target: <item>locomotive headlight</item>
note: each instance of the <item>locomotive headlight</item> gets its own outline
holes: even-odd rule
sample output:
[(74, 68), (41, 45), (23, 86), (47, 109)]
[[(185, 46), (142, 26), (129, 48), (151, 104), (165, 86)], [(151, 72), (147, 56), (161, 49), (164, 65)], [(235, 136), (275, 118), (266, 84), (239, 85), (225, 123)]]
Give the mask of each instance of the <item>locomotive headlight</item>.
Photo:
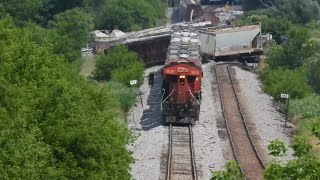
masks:
[(185, 78), (185, 75), (180, 75), (180, 78)]

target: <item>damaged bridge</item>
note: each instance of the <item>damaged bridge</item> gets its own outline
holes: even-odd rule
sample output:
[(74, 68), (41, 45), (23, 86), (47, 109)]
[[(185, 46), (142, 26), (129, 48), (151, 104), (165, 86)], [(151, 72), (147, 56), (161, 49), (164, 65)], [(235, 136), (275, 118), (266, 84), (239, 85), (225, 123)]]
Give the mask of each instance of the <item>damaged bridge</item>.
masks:
[(114, 31), (108, 35), (97, 32), (93, 35), (94, 41), (90, 42), (90, 47), (92, 47), (94, 52), (97, 53), (102, 52), (107, 53), (111, 48), (121, 44), (127, 46), (129, 50), (136, 52), (145, 63), (148, 66), (150, 66), (162, 63), (165, 60), (167, 48), (170, 42), (170, 27), (161, 26), (156, 28), (148, 29), (136, 32), (123, 33), (119, 31)]

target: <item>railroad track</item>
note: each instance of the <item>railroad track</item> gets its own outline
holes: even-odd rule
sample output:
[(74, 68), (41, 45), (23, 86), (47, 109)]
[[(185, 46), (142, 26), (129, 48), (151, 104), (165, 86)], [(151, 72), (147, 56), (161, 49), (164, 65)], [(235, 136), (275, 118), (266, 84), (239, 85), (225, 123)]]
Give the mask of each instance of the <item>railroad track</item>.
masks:
[(184, 126), (173, 126), (170, 123), (169, 130), (169, 144), (167, 164), (167, 170), (166, 179), (169, 180), (183, 179), (184, 180), (197, 180), (197, 176), (195, 162), (193, 146), (192, 126), (190, 124), (188, 127)]
[(245, 119), (243, 115), (237, 94), (234, 86), (234, 82), (230, 72), (228, 64), (215, 65), (215, 73), (217, 80), (218, 87), (219, 91), (223, 116), (225, 120), (229, 137), (233, 151), (236, 161), (240, 164), (240, 168), (243, 175), (248, 179), (263, 179), (263, 171), (265, 167), (263, 162), (260, 157), (250, 133)]

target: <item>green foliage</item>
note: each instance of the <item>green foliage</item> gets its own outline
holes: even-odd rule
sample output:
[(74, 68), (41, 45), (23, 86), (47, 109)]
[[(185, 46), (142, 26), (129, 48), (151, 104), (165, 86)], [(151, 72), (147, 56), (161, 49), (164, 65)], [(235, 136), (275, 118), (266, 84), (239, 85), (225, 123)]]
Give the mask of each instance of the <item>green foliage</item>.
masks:
[[(126, 147), (131, 137), (123, 121), (119, 119), (118, 109), (120, 109), (119, 104), (108, 88), (100, 87), (83, 79), (69, 69), (69, 65), (60, 57), (55, 54), (49, 40), (42, 40), (30, 30), (32, 26), (22, 29), (16, 28), (10, 19), (0, 20), (0, 35), (1, 39), (0, 48), (0, 102), (0, 142), (1, 146), (0, 153), (0, 170), (1, 178), (10, 179), (130, 179), (129, 168), (132, 159)], [(43, 29), (34, 31), (46, 34)]]
[(0, 4), (0, 10), (4, 13), (10, 14), (18, 24), (22, 24), (26, 21), (31, 20), (35, 20), (38, 16), (37, 17), (38, 12), (43, 5), (44, 0), (12, 0), (8, 1), (1, 1)]
[(317, 122), (318, 123), (315, 123), (312, 129), (312, 131), (313, 135), (314, 135), (318, 138), (320, 139), (320, 123), (319, 118)]
[(310, 95), (302, 99), (300, 99), (292, 100), (290, 103), (290, 116), (293, 117), (297, 114), (300, 118), (307, 119), (316, 117), (320, 117), (320, 96), (312, 95)]
[(284, 17), (288, 17), (292, 22), (299, 23), (307, 23), (313, 20), (318, 20), (320, 16), (320, 9), (319, 5), (316, 1), (312, 0), (302, 0), (304, 1), (298, 0), (272, 0), (279, 11), (279, 13)]
[(240, 169), (239, 165), (234, 161), (230, 161), (224, 166), (224, 170), (220, 171), (218, 171), (212, 172), (212, 176), (211, 180), (231, 180), (229, 179), (236, 180), (242, 180), (244, 178)]
[(277, 157), (285, 155), (285, 154), (287, 150), (287, 148), (286, 148), (284, 143), (279, 140), (272, 140), (268, 146), (268, 150), (270, 151), (269, 155), (270, 154)]
[(277, 16), (272, 14), (268, 14), (263, 12), (259, 14), (260, 11), (257, 12), (254, 12), (255, 14), (248, 13), (246, 17), (240, 20), (239, 20), (238, 24), (240, 25), (256, 23), (261, 23), (263, 33), (270, 33), (273, 35), (273, 39), (279, 44), (284, 40), (280, 37), (286, 35), (286, 31), (288, 31), (292, 24), (285, 18)]
[(287, 93), (289, 94), (291, 98), (302, 98), (311, 93), (311, 88), (309, 87), (305, 78), (305, 72), (301, 70), (276, 69), (274, 70), (266, 70), (261, 76), (263, 84), (263, 87), (265, 91), (275, 97), (275, 99), (279, 100), (280, 98), (280, 94), (283, 93)]
[(103, 55), (98, 58), (97, 63), (97, 68), (95, 72), (95, 78), (99, 80), (109, 80), (111, 79), (125, 84), (129, 86), (129, 81), (135, 79), (139, 80), (139, 84), (141, 84), (143, 80), (143, 74), (144, 66), (142, 62), (139, 58), (137, 54), (133, 52), (131, 52), (124, 46), (117, 46), (111, 50), (111, 52), (106, 55)]
[(272, 68), (282, 67), (286, 68), (293, 69), (301, 67), (304, 63), (306, 63), (308, 59), (315, 55), (314, 47), (311, 41), (310, 42), (310, 37), (307, 30), (303, 28), (297, 27), (291, 27), (287, 34), (288, 36), (288, 41), (281, 45), (274, 45), (271, 49), (267, 55), (267, 64)]
[(308, 65), (308, 69), (307, 73), (308, 81), (310, 85), (317, 94), (320, 94), (320, 65), (320, 61), (318, 60), (317, 60), (310, 62)]
[(308, 155), (311, 148), (311, 146), (308, 142), (307, 138), (304, 136), (296, 136), (293, 140), (293, 141), (290, 146), (294, 151), (294, 156), (301, 157), (305, 155)]
[(50, 21), (49, 23), (52, 28), (54, 28), (59, 36), (59, 40), (56, 39), (55, 44), (57, 54), (62, 54), (69, 62), (73, 62), (80, 57), (80, 49), (85, 46), (86, 42), (90, 39), (89, 33), (93, 28), (94, 24), (93, 23), (93, 17), (89, 14), (80, 9), (75, 8), (56, 15), (54, 17), (54, 21)]
[(300, 179), (315, 180), (319, 179), (320, 175), (320, 161), (317, 159), (313, 157), (309, 156), (304, 156), (300, 158), (295, 160), (292, 160), (287, 163), (283, 165), (279, 164), (279, 163), (274, 161), (269, 164), (266, 168), (264, 172), (264, 177), (266, 180), (283, 179), (290, 179), (288, 180)]
[(104, 7), (102, 16), (98, 20), (97, 24), (99, 28), (104, 29), (119, 29), (123, 31), (139, 30), (152, 27), (158, 24), (158, 20), (165, 17), (165, 7), (162, 1), (156, 0), (134, 0), (136, 1), (128, 0), (110, 0)]
[(320, 175), (320, 160), (319, 160), (312, 156), (308, 154), (309, 150), (310, 150), (310, 146), (307, 142), (305, 137), (300, 136), (295, 138), (293, 143), (291, 146), (294, 150), (297, 157), (297, 159), (291, 160), (285, 163), (281, 163), (276, 160), (274, 160), (270, 163), (269, 163), (264, 172), (264, 177), (266, 180), (281, 179), (319, 179)]
[(111, 94), (112, 93), (114, 98), (119, 102), (122, 109), (127, 113), (132, 106), (134, 104), (136, 95), (135, 94), (133, 91), (133, 89), (129, 88), (123, 84), (115, 81), (111, 81), (106, 84), (106, 88), (111, 90)]

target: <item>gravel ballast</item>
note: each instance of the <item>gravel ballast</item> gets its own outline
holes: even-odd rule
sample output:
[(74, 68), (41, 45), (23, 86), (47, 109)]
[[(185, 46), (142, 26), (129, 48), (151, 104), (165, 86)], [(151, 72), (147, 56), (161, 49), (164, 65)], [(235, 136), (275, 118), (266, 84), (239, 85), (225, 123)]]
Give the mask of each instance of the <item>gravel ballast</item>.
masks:
[[(131, 170), (132, 178), (139, 180), (159, 179), (162, 175), (160, 169), (162, 159), (161, 157), (163, 152), (166, 152), (167, 148), (168, 138), (168, 128), (162, 125), (161, 113), (160, 111), (161, 89), (162, 84), (161, 81), (161, 74), (160, 70), (161, 66), (154, 66), (156, 67), (149, 68), (145, 70), (145, 79), (144, 83), (140, 88), (141, 95), (142, 99), (143, 109), (141, 105), (140, 99), (138, 96), (135, 106), (129, 111), (128, 117), (129, 127), (137, 138), (128, 148), (133, 152), (133, 157), (135, 161), (131, 166)], [(155, 78), (154, 85), (151, 90), (148, 84), (147, 75), (152, 71), (156, 72), (156, 76)]]
[(223, 140), (219, 138), (218, 133), (219, 129), (223, 131), (226, 128), (217, 128), (219, 127), (217, 123), (222, 117), (222, 115), (219, 98), (215, 88), (215, 77), (211, 70), (214, 62), (202, 65), (204, 76), (202, 80), (202, 101), (200, 111), (200, 115), (199, 120), (193, 128), (194, 141), (195, 155), (196, 159), (196, 163), (199, 173), (199, 179), (209, 180), (211, 176), (211, 171), (216, 170), (221, 170), (221, 167), (226, 163), (224, 156), (223, 147), (225, 146)]
[[(236, 83), (240, 89), (238, 93), (241, 103), (242, 108), (243, 106), (244, 115), (249, 124), (249, 128), (253, 136), (254, 140), (258, 147), (258, 150), (263, 159), (265, 163), (269, 162), (274, 157), (269, 154), (267, 147), (272, 139), (273, 140), (278, 139), (285, 143), (287, 147), (290, 143), (291, 138), (293, 134), (294, 128), (293, 124), (288, 123), (288, 127), (285, 128), (284, 125), (285, 118), (283, 114), (279, 113), (276, 109), (273, 104), (273, 98), (269, 95), (265, 94), (261, 89), (261, 84), (259, 80), (257, 75), (253, 73), (234, 66), (232, 68), (235, 72)], [(282, 161), (288, 160), (293, 158), (292, 154), (293, 152), (291, 148), (288, 148), (287, 155), (281, 158)]]
[[(150, 89), (146, 77), (144, 83), (140, 88), (143, 105), (143, 109), (139, 97), (135, 105), (128, 114), (129, 127), (137, 138), (132, 144), (127, 146), (133, 153), (135, 161), (131, 166), (131, 170), (132, 178), (137, 180), (152, 179), (164, 179), (166, 168), (166, 162), (168, 146), (168, 127), (163, 125), (160, 108), (162, 79), (160, 68), (163, 66), (157, 66), (146, 69), (145, 76), (146, 76), (152, 71), (156, 72), (156, 77), (154, 82), (154, 86)], [(225, 126), (221, 110), (219, 94), (217, 89), (216, 78), (212, 70), (215, 63), (211, 62), (203, 65), (203, 70), (204, 76), (202, 80), (202, 102), (200, 110), (200, 120), (193, 126), (193, 130), (196, 165), (198, 172), (198, 179), (208, 180), (211, 176), (211, 171), (221, 170), (222, 166), (229, 160), (233, 159), (228, 137)], [(273, 158), (268, 154), (267, 146), (270, 140), (279, 139), (289, 145), (293, 128), (284, 128), (284, 116), (278, 112), (273, 106), (272, 97), (262, 92), (260, 87), (260, 83), (256, 74), (244, 70), (237, 67), (232, 67), (235, 72), (235, 79), (239, 90), (238, 94), (247, 120), (251, 131), (255, 141), (259, 147), (258, 149), (266, 163)], [(292, 159), (292, 150), (289, 149), (288, 155), (283, 157), (282, 160)]]

